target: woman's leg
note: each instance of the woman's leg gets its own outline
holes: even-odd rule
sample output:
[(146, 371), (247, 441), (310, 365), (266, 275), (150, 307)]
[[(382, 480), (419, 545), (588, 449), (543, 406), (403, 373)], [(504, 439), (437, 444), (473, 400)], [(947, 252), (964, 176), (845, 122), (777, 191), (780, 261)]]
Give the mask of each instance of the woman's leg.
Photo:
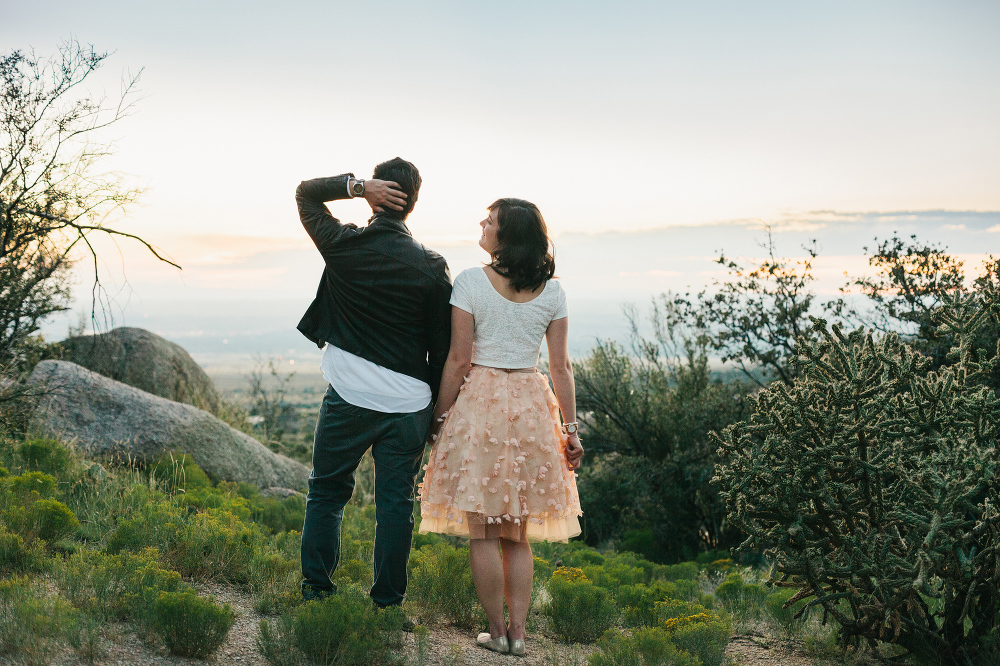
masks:
[(486, 613), (490, 626), (491, 639), (506, 635), (503, 607), (504, 601), (504, 569), (497, 539), (470, 539), (469, 543), (472, 575), (480, 602)]
[(530, 605), (533, 579), (533, 557), (530, 545), (527, 541), (521, 542), (501, 539), (502, 559), (505, 585), (504, 590), (510, 618), (508, 639), (525, 639), (525, 623)]

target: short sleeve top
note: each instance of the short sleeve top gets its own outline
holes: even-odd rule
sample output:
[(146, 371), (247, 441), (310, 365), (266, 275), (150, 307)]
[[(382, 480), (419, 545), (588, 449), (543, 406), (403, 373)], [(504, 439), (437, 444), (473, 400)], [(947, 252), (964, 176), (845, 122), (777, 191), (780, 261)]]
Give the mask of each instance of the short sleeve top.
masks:
[(542, 340), (551, 321), (568, 316), (566, 297), (559, 280), (549, 279), (540, 293), (531, 301), (519, 303), (508, 300), (496, 291), (483, 268), (476, 267), (465, 270), (455, 278), (450, 303), (474, 316), (474, 345), (472, 362), (479, 365), (500, 368), (529, 368), (537, 364)]

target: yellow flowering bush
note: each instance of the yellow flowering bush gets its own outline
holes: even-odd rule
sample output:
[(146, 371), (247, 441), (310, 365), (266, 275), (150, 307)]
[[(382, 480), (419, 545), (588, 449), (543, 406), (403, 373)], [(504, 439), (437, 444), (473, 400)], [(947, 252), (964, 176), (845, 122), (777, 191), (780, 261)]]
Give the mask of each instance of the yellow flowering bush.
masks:
[(568, 582), (574, 582), (587, 581), (588, 579), (582, 569), (574, 567), (558, 567), (552, 574), (552, 580), (558, 580)]
[(548, 617), (555, 632), (568, 642), (592, 642), (617, 623), (619, 614), (611, 594), (608, 590), (594, 585), (583, 573), (580, 569), (561, 567), (554, 572), (549, 584), (548, 589), (551, 599), (543, 608), (543, 613)]

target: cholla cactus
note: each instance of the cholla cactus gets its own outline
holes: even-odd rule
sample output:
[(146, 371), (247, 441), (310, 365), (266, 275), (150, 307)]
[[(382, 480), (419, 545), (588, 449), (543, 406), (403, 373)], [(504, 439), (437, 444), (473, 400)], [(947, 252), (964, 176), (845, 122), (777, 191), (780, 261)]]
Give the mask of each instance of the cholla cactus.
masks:
[(775, 584), (800, 589), (786, 606), (805, 598), (838, 621), (844, 642), (893, 642), (942, 664), (981, 664), (982, 638), (996, 627), (1000, 598), (1000, 495), (997, 460), (1000, 401), (982, 382), (997, 361), (972, 358), (969, 342), (985, 321), (995, 326), (996, 303), (981, 296), (950, 296), (940, 312), (940, 333), (955, 335), (954, 366), (927, 373), (928, 361), (891, 334), (878, 338), (863, 329), (844, 335), (838, 327), (814, 319), (817, 340), (800, 344), (795, 362), (801, 370), (792, 387), (777, 382), (759, 394), (751, 420), (730, 426), (717, 440), (725, 463), (717, 466), (716, 481), (721, 485), (731, 520), (750, 536), (739, 549), (764, 549), (774, 560)]

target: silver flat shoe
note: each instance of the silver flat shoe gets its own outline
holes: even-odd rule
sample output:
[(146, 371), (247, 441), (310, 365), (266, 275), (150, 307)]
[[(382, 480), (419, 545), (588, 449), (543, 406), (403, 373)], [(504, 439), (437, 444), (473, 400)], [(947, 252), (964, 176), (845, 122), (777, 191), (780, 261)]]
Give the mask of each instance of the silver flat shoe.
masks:
[(488, 632), (484, 632), (479, 634), (477, 638), (477, 645), (491, 651), (505, 654), (510, 652), (507, 636), (500, 636), (496, 638), (492, 638)]
[(525, 656), (526, 652), (525, 639), (511, 639), (509, 646), (509, 653), (512, 655), (521, 657)]

